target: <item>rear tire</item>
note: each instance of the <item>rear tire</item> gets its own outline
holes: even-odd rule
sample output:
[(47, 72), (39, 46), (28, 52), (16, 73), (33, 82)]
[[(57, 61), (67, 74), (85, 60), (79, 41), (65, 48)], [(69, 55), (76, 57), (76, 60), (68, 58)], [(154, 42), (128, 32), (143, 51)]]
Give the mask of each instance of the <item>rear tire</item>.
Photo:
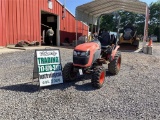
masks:
[(139, 47), (139, 40), (135, 40), (133, 43), (133, 44), (136, 48), (137, 50)]
[(105, 68), (103, 66), (99, 66), (97, 67), (96, 67), (92, 75), (92, 77), (91, 82), (93, 87), (97, 88), (101, 88), (102, 87), (105, 80), (106, 72)]
[(69, 82), (70, 81), (74, 81), (77, 77), (77, 72), (74, 71), (74, 67), (72, 62), (70, 62), (66, 64), (65, 65), (62, 72), (63, 73), (63, 77), (64, 81)]
[(121, 53), (117, 51), (117, 52), (114, 58), (108, 65), (108, 69), (111, 74), (116, 75), (119, 73), (121, 65)]

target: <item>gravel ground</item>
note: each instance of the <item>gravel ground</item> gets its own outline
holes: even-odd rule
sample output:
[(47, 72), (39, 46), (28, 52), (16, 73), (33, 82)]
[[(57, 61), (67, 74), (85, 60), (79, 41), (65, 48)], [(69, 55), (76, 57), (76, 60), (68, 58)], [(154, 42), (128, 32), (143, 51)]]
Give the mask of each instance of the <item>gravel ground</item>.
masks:
[[(155, 43), (153, 49), (153, 55), (149, 55), (141, 53), (129, 52), (122, 52), (122, 57), (123, 57), (121, 69), (118, 75), (114, 76), (110, 75), (107, 71), (106, 80), (104, 86), (100, 89), (94, 89), (91, 85), (90, 76), (85, 76), (76, 81), (57, 85), (50, 86), (43, 89), (39, 89), (36, 80), (32, 83), (32, 79), (34, 50), (28, 50), (24, 52), (18, 52), (3, 54), (0, 55), (0, 120), (118, 120), (160, 120), (160, 79), (159, 75), (160, 71), (160, 43)], [(72, 61), (72, 49), (60, 48), (61, 55), (62, 61), (62, 67), (67, 62)]]

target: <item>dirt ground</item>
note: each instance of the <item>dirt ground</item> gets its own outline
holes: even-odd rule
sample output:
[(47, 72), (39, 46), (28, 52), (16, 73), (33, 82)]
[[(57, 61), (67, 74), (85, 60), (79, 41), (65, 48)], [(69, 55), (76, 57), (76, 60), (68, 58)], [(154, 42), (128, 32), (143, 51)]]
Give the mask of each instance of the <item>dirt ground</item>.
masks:
[[(72, 82), (55, 85), (41, 89), (40, 90), (36, 79), (32, 84), (33, 69), (34, 63), (34, 50), (27, 50), (22, 52), (20, 51), (12, 53), (0, 54), (0, 120), (68, 120), (160, 120), (160, 43), (153, 43), (153, 55), (145, 54), (141, 52), (127, 51), (122, 51), (122, 62), (121, 69), (118, 75), (113, 76), (109, 73), (106, 64), (106, 77), (104, 86), (100, 89), (95, 89), (91, 86), (90, 75), (79, 77), (76, 81)], [(68, 62), (72, 61), (73, 48), (64, 48), (54, 47), (60, 49), (62, 66), (63, 66)]]

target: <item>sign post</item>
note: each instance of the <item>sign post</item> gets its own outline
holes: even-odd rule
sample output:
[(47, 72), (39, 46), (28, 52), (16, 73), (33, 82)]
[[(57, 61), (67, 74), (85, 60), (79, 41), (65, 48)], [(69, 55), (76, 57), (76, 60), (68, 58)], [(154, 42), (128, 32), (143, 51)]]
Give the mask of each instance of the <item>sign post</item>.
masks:
[(54, 84), (58, 84), (63, 83), (62, 70), (61, 60), (60, 56), (60, 52), (57, 48), (56, 50), (50, 49), (47, 49), (43, 50), (37, 50), (35, 51), (34, 66), (33, 75), (33, 79), (38, 78), (39, 78), (40, 87), (49, 86)]

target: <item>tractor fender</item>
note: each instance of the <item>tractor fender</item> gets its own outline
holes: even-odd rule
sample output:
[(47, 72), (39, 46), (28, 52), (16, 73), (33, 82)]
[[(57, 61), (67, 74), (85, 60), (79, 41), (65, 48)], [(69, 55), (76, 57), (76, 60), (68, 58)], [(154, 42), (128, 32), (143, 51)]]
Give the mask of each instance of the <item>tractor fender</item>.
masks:
[(110, 61), (112, 61), (113, 60), (117, 52), (117, 50), (121, 47), (119, 45), (117, 46), (116, 47), (114, 50), (113, 49), (111, 54)]

